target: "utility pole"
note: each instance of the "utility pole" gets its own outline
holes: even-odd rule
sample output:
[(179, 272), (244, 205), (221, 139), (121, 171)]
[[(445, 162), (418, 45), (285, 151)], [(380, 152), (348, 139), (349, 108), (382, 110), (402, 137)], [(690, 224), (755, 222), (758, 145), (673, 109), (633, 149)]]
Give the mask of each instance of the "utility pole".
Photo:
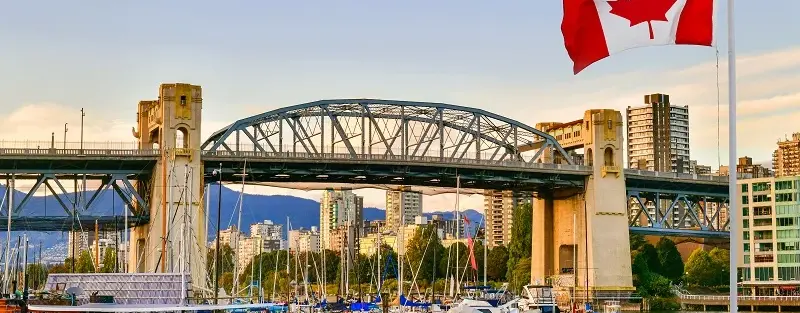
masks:
[(66, 149), (67, 134), (68, 130), (68, 123), (65, 123), (64, 126), (64, 136), (63, 145), (63, 149)]
[(81, 108), (81, 123), (80, 132), (81, 130), (80, 139), (80, 153), (82, 156), (83, 152), (84, 126), (84, 121), (85, 113), (83, 108)]

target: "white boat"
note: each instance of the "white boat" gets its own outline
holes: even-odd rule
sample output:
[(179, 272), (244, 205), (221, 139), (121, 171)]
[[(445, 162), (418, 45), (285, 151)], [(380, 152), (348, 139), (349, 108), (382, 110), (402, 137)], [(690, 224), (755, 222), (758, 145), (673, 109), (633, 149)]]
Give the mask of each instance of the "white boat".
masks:
[(503, 305), (496, 307), (486, 301), (470, 299), (463, 299), (458, 303), (451, 307), (447, 312), (450, 313), (518, 313), (520, 312), (516, 305), (518, 301), (513, 300)]
[(521, 312), (526, 313), (558, 313), (560, 310), (556, 303), (554, 294), (551, 286), (541, 285), (527, 285), (523, 287), (524, 291), (522, 296), (519, 300), (518, 307)]

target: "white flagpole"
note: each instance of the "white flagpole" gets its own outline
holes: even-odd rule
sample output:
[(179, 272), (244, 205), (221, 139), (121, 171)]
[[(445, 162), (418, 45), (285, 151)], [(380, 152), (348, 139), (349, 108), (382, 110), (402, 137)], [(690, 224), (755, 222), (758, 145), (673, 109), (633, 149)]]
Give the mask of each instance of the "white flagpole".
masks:
[(730, 221), (730, 250), (729, 291), (730, 295), (729, 312), (736, 313), (738, 310), (738, 282), (737, 278), (738, 272), (737, 268), (738, 264), (738, 251), (740, 243), (738, 228), (738, 220), (740, 216), (736, 208), (738, 204), (737, 189), (737, 174), (736, 167), (737, 161), (736, 150), (736, 129), (736, 66), (734, 26), (734, 0), (727, 0), (728, 10), (727, 20), (728, 24), (728, 60), (729, 82), (729, 204), (728, 217)]

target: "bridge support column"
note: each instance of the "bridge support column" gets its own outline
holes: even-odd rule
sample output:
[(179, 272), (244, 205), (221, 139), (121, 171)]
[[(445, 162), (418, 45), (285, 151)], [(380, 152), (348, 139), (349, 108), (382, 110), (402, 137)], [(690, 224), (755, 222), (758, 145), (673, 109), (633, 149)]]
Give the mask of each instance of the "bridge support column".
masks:
[(131, 233), (129, 267), (130, 272), (163, 272), (178, 273), (182, 271), (190, 275), (192, 290), (196, 293), (207, 288), (206, 250), (207, 236), (205, 219), (203, 169), (200, 150), (201, 140), (201, 117), (202, 101), (201, 86), (178, 84), (161, 84), (158, 101), (140, 101), (137, 116), (138, 130), (134, 129), (134, 136), (138, 138), (139, 149), (159, 149), (162, 155), (156, 165), (150, 182), (139, 182), (138, 187), (146, 192), (149, 204), (149, 224), (133, 228)]
[(554, 193), (540, 193), (534, 205), (532, 232), (532, 250), (531, 277), (532, 283), (549, 283), (558, 289), (570, 289), (575, 286), (577, 299), (633, 292), (629, 243), (625, 184), (622, 153), (623, 143), (621, 113), (613, 110), (590, 110), (585, 113), (582, 130), (585, 142), (585, 164), (593, 166), (593, 174), (586, 179), (584, 189), (560, 190)]

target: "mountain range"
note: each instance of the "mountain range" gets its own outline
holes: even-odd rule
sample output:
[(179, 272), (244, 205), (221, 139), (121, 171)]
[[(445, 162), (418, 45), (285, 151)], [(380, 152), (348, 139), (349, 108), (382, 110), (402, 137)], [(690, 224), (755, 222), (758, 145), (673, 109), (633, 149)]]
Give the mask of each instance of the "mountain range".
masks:
[[(270, 220), (277, 224), (285, 224), (288, 216), (293, 229), (319, 226), (319, 202), (308, 199), (284, 195), (265, 195), (244, 193), (242, 197), (243, 201), (241, 223), (244, 232), (249, 234), (249, 224)], [(217, 200), (219, 192), (214, 185), (209, 195), (209, 213), (210, 217), (209, 238), (213, 240), (218, 207), (221, 212), (221, 223), (223, 229), (237, 224), (238, 203), (240, 196), (240, 192), (227, 188), (222, 188), (222, 201), (220, 207)], [(31, 249), (37, 249), (40, 242), (45, 261), (61, 262), (66, 256), (67, 234), (60, 232), (27, 232)], [(20, 213), (25, 216), (68, 216), (53, 195), (33, 196)], [(121, 198), (110, 191), (106, 191), (97, 197), (92, 206), (80, 214), (92, 216), (107, 216), (120, 215), (124, 207)], [(385, 220), (385, 209), (366, 207), (363, 212), (364, 220)], [(474, 210), (470, 209), (462, 212), (470, 221), (482, 221), (484, 215)], [(439, 215), (447, 219), (453, 218), (455, 212), (449, 211), (425, 212), (423, 215), (429, 218), (434, 215)], [(24, 192), (14, 191), (14, 203), (19, 203), (25, 196)], [(13, 243), (21, 232), (12, 232)], [(66, 198), (75, 199), (75, 193), (67, 193)], [(4, 196), (6, 192), (5, 186), (0, 185), (0, 191)], [(7, 199), (3, 198), (4, 213)], [(87, 192), (86, 198), (90, 197), (92, 192)]]

